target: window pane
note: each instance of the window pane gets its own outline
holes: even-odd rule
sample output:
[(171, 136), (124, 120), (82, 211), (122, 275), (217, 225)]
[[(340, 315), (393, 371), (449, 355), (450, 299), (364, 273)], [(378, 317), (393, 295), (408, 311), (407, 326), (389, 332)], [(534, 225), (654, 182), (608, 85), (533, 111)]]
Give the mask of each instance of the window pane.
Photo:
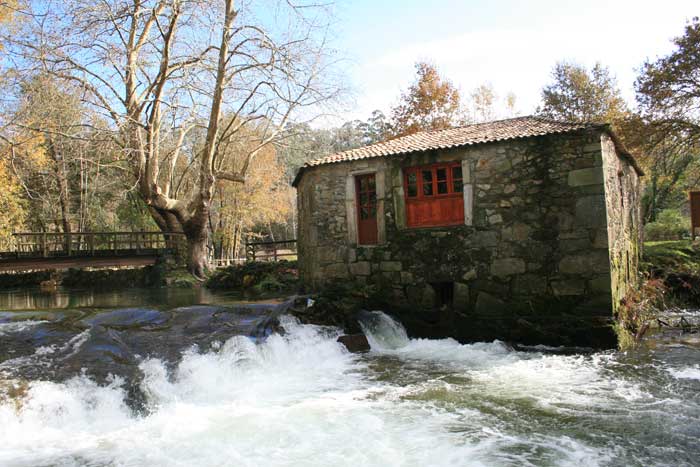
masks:
[(464, 192), (463, 191), (463, 182), (460, 180), (454, 180), (453, 183), (453, 192), (458, 193)]
[(365, 176), (361, 176), (360, 179), (360, 191), (366, 191), (367, 189), (367, 177)]
[(452, 174), (453, 180), (462, 179), (462, 169), (461, 165), (459, 166), (452, 167)]
[(440, 181), (442, 181), (447, 179), (447, 172), (446, 168), (438, 168), (436, 171), (437, 180)]
[(371, 205), (373, 206), (369, 207), (369, 213), (371, 218), (377, 217), (376, 216), (376, 205)]
[(433, 193), (432, 183), (424, 183), (423, 186), (423, 195), (426, 196), (431, 196)]
[(362, 206), (364, 207), (361, 207), (360, 214), (361, 219), (368, 219), (369, 217), (369, 210), (366, 206)]
[(370, 192), (369, 197), (369, 203), (372, 205), (376, 205), (376, 192)]
[(368, 202), (368, 194), (366, 193), (360, 193), (360, 204), (362, 205), (366, 205)]
[(367, 177), (369, 182), (369, 190), (374, 191), (376, 190), (376, 186), (375, 177), (372, 175)]
[(437, 193), (440, 194), (447, 194), (448, 190), (448, 188), (447, 181), (439, 181), (437, 185)]
[(417, 196), (417, 173), (415, 172), (410, 172), (407, 176), (407, 181), (408, 185), (407, 188), (407, 192), (409, 197), (413, 197)]
[(424, 183), (432, 183), (433, 178), (432, 177), (432, 170), (423, 170), (422, 173), (422, 178)]

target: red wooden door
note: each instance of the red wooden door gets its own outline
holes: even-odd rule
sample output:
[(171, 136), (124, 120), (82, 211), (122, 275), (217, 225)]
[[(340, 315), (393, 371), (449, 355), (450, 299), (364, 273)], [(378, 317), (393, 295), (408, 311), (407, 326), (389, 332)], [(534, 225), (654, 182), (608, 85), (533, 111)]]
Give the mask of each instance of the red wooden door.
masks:
[(356, 192), (358, 227), (358, 243), (364, 245), (373, 244), (377, 244), (377, 209), (376, 182), (374, 174), (360, 175), (356, 177)]

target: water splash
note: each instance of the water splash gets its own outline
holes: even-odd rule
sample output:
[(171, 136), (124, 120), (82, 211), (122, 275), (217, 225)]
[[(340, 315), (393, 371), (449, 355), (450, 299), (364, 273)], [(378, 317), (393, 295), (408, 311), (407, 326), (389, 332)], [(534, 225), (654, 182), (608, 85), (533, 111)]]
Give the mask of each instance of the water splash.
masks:
[(398, 349), (407, 345), (410, 342), (405, 329), (400, 323), (390, 316), (380, 311), (363, 311), (359, 316), (360, 325), (367, 338), (371, 348), (374, 350), (385, 350)]
[[(138, 364), (147, 411), (135, 413), (126, 402), (128, 381), (116, 376), (101, 384), (83, 374), (61, 382), (33, 381), (11, 399), (0, 394), (0, 466), (144, 465), (161, 466), (259, 465), (282, 466), (484, 466), (545, 465), (562, 466), (635, 465), (691, 465), (700, 449), (695, 433), (700, 429), (699, 404), (689, 403), (680, 414), (673, 410), (679, 406), (679, 389), (665, 367), (648, 366), (640, 377), (617, 355), (566, 356), (535, 352), (518, 352), (499, 342), (463, 345), (453, 340), (408, 339), (402, 325), (383, 313), (373, 311), (362, 319), (373, 352), (359, 356), (348, 352), (336, 340), (340, 330), (304, 325), (284, 315), (279, 321), (285, 332), (260, 341), (237, 335), (206, 347), (189, 346), (175, 363), (156, 358), (142, 358)], [(54, 351), (66, 355), (85, 343), (77, 339)]]
[(670, 369), (669, 372), (674, 378), (681, 379), (700, 380), (700, 366), (696, 365), (677, 369)]
[(49, 322), (45, 320), (38, 320), (34, 321), (30, 320), (26, 320), (24, 321), (10, 322), (0, 323), (0, 336), (2, 336), (14, 333), (21, 332), (25, 331), (31, 328)]

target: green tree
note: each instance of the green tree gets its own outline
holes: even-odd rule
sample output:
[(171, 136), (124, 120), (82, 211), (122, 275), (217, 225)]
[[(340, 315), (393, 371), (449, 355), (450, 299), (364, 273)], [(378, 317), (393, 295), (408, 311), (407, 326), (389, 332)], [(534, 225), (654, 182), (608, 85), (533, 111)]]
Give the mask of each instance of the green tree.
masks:
[(610, 123), (615, 123), (625, 118), (629, 112), (626, 104), (620, 93), (615, 79), (606, 67), (597, 62), (589, 71), (581, 65), (563, 62), (559, 62), (555, 65), (552, 75), (553, 82), (545, 86), (542, 91), (542, 104), (538, 109), (537, 113), (550, 118), (567, 121), (596, 121)]
[(700, 139), (700, 20), (696, 17), (685, 26), (685, 34), (672, 40), (676, 47), (670, 54), (654, 61), (647, 61), (643, 66), (639, 77), (636, 82), (637, 99), (644, 116), (663, 132), (684, 133), (686, 145), (690, 147), (697, 147)]
[(400, 103), (391, 110), (392, 130), (392, 135), (396, 137), (407, 135), (420, 131), (429, 130), (437, 130), (449, 128), (458, 123), (461, 115), (460, 93), (451, 82), (441, 77), (437, 69), (434, 65), (424, 62), (420, 62), (415, 65), (417, 74), (415, 82), (401, 96)]
[(687, 24), (683, 35), (674, 39), (675, 49), (668, 55), (645, 63), (635, 84), (637, 100), (641, 113), (640, 120), (644, 130), (635, 132), (641, 137), (637, 144), (643, 157), (648, 174), (648, 180), (644, 208), (646, 221), (653, 221), (662, 209), (677, 208), (686, 201), (685, 190), (699, 187), (700, 179), (700, 83), (700, 21), (695, 17)]

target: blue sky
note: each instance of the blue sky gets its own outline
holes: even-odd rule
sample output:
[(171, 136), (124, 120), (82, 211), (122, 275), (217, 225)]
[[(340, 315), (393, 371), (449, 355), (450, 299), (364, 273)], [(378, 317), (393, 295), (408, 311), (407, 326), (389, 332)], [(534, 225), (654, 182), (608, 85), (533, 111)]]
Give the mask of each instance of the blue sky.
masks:
[(488, 2), (471, 0), (457, 1), (435, 0), (430, 1), (400, 0), (383, 1), (359, 0), (339, 0), (337, 11), (336, 46), (347, 60), (344, 65), (354, 98), (339, 115), (341, 121), (355, 118), (366, 119), (374, 108), (386, 111), (397, 101), (400, 91), (409, 85), (414, 75), (413, 64), (419, 60), (429, 60), (467, 96), (473, 88), (483, 83), (491, 83), (501, 98), (510, 92), (516, 93), (518, 110), (524, 114), (532, 113), (538, 105), (541, 87), (549, 81), (552, 67), (559, 60), (573, 61), (589, 66), (598, 61), (609, 67), (615, 76), (626, 99), (634, 102), (633, 85), (637, 70), (645, 59), (664, 54), (672, 49), (671, 38), (680, 35), (687, 20), (700, 14), (700, 4), (697, 0), (633, 1), (596, 0), (570, 1), (539, 0), (535, 1), (497, 0)]

